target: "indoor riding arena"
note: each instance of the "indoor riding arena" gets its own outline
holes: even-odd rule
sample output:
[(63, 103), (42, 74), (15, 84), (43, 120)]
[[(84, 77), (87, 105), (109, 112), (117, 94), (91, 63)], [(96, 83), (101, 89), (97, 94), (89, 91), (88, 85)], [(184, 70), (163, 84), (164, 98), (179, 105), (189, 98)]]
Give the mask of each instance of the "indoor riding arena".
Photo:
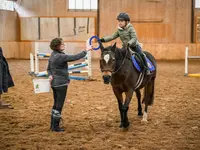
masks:
[[(117, 150), (121, 149), (126, 150), (200, 150), (200, 144), (200, 18), (200, 0), (97, 0), (0, 0), (0, 94), (0, 150)], [(132, 68), (136, 69), (132, 55), (129, 60), (126, 55), (118, 60), (114, 43), (116, 42), (119, 49), (123, 44), (120, 37), (108, 42), (102, 40), (119, 30), (125, 30), (130, 23), (134, 26), (138, 42), (143, 51), (150, 52), (157, 62), (149, 77), (145, 72), (141, 72), (142, 79), (135, 74), (137, 83), (132, 86), (136, 87), (140, 83), (146, 83), (141, 90), (142, 97), (148, 98), (148, 90), (144, 90), (150, 81), (152, 74), (156, 74), (153, 90), (154, 97), (153, 104), (148, 107), (147, 114), (145, 108), (146, 100), (142, 105), (143, 115), (138, 115), (138, 103), (136, 95), (137, 88), (132, 88), (134, 92), (127, 111), (129, 125), (120, 127), (126, 117), (123, 109), (119, 109), (120, 106), (113, 90), (118, 86), (122, 86), (121, 78), (119, 78), (120, 85), (114, 86), (114, 77), (122, 68), (127, 66), (127, 62), (132, 63)], [(67, 92), (63, 107), (59, 114), (59, 127), (54, 124), (55, 115), (53, 110), (57, 110), (57, 106), (53, 107), (56, 95), (53, 86), (55, 75), (51, 81), (50, 76), (46, 71), (55, 50), (51, 49), (52, 40), (59, 37), (63, 39), (61, 45), (66, 45), (62, 52), (67, 58), (88, 49), (86, 57), (76, 61), (67, 61), (70, 81), (67, 85)], [(112, 61), (115, 70), (108, 70), (111, 83), (105, 84), (104, 70), (102, 60), (108, 69), (111, 62), (109, 53), (103, 57), (104, 50), (111, 46), (115, 57)], [(116, 19), (121, 12), (129, 14), (130, 21)], [(127, 99), (125, 91), (122, 96), (125, 104)], [(13, 80), (14, 86), (9, 85), (9, 77)], [(126, 22), (125, 27), (121, 29), (120, 22)], [(130, 55), (129, 46), (124, 46), (128, 49), (120, 49), (121, 51), (126, 50)], [(150, 59), (149, 68), (154, 64)], [(148, 113), (147, 121), (143, 119)], [(4, 91), (6, 83), (8, 91)], [(117, 68), (117, 62), (121, 62)], [(150, 80), (144, 81), (145, 77)], [(128, 73), (123, 76), (128, 76)]]

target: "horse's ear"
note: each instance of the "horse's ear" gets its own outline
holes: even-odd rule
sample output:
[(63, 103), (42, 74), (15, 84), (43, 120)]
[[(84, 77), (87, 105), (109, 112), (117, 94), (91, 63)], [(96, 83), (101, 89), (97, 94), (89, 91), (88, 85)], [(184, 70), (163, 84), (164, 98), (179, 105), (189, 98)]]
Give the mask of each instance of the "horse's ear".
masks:
[(98, 42), (100, 46), (101, 51), (104, 51), (104, 47), (102, 43), (103, 42)]
[(112, 46), (112, 51), (115, 51), (116, 47), (116, 41)]

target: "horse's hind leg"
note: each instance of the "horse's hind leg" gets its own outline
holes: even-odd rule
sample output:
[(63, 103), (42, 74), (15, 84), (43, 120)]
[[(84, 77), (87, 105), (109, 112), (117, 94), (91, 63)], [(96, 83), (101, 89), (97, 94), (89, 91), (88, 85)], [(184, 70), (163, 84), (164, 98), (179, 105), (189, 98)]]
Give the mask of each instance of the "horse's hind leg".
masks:
[(135, 93), (136, 91), (136, 95), (138, 102), (138, 116), (142, 116), (143, 115), (142, 111), (141, 100), (141, 94), (140, 90), (136, 90)]
[(153, 104), (154, 100), (154, 90), (155, 78), (153, 78), (150, 83), (147, 84), (144, 91), (144, 97), (143, 101), (145, 104), (145, 108), (142, 121), (147, 121), (147, 114), (148, 106)]
[(121, 122), (119, 127), (122, 128), (124, 123), (124, 116), (122, 108), (123, 106), (123, 99), (121, 90), (117, 89), (118, 88), (113, 88), (113, 91), (118, 101), (118, 107), (120, 112)]
[(147, 122), (147, 118), (148, 114), (147, 116), (148, 105), (145, 104), (145, 110), (143, 116), (142, 121)]

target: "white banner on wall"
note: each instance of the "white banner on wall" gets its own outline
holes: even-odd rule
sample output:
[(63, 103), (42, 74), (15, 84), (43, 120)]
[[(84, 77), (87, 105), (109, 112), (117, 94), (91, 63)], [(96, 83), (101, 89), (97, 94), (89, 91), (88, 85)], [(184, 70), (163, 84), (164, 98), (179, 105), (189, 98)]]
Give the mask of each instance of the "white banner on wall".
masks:
[(195, 0), (195, 8), (200, 8), (200, 0)]

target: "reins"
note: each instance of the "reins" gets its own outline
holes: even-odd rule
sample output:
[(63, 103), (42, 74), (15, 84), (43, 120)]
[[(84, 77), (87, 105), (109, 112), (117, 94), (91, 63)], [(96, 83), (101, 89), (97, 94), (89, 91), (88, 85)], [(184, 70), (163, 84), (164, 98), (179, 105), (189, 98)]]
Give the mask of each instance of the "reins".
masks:
[(121, 68), (124, 64), (128, 53), (128, 50), (126, 50), (126, 54), (121, 65), (117, 70), (112, 73), (112, 75), (117, 73)]

